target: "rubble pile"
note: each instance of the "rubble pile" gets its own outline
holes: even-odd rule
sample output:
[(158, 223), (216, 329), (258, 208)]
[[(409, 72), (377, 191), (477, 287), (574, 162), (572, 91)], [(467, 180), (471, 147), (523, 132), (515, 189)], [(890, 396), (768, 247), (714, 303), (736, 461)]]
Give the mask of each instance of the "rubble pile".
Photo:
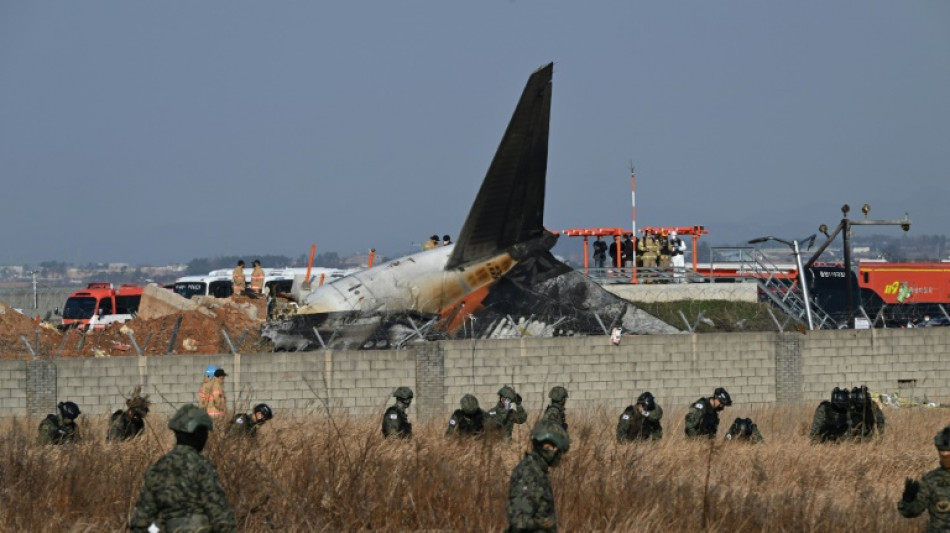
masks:
[(29, 349), (23, 342), (21, 336), (27, 340), (35, 350), (44, 348), (51, 345), (55, 347), (63, 335), (53, 327), (44, 327), (38, 320), (29, 317), (0, 302), (0, 357), (7, 358), (22, 358), (31, 356)]
[[(236, 350), (242, 352), (271, 351), (270, 345), (260, 337), (260, 330), (266, 316), (266, 300), (242, 297), (217, 299), (211, 298), (188, 300), (159, 287), (147, 287), (143, 295), (138, 314), (134, 319), (123, 324), (111, 324), (100, 330), (85, 332), (76, 329), (60, 331), (50, 324), (37, 322), (0, 303), (0, 358), (24, 358), (32, 356), (20, 337), (24, 336), (32, 345), (38, 330), (40, 343), (34, 348), (39, 356), (79, 357), (128, 356), (137, 354), (135, 343), (144, 355), (229, 353), (230, 349), (222, 331), (226, 332)], [(172, 344), (172, 336), (180, 316), (181, 322)]]

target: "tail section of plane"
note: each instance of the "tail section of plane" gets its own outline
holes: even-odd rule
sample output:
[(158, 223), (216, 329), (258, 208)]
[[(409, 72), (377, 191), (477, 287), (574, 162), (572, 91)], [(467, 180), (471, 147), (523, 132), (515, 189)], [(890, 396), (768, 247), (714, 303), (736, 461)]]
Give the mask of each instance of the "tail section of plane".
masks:
[(543, 246), (550, 248), (556, 239), (543, 227), (544, 200), (552, 87), (553, 63), (549, 63), (535, 71), (529, 79), (494, 157), (445, 268), (454, 269), (513, 248), (543, 238)]

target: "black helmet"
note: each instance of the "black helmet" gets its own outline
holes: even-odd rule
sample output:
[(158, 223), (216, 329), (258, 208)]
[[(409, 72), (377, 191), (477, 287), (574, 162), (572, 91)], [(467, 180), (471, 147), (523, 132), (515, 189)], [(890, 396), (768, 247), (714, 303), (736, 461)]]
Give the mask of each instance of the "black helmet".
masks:
[(640, 394), (637, 399), (636, 403), (642, 406), (647, 411), (652, 411), (656, 408), (655, 400), (654, 396), (648, 391), (647, 391)]
[(842, 389), (837, 387), (835, 387), (832, 392), (831, 398), (831, 402), (835, 407), (844, 408), (848, 406), (850, 402), (850, 396), (849, 392), (846, 388)]
[(935, 435), (934, 441), (936, 446), (937, 450), (942, 451), (946, 451), (950, 450), (950, 426), (948, 426)]
[(724, 388), (720, 387), (715, 389), (713, 397), (717, 399), (721, 402), (723, 406), (731, 406), (732, 404), (731, 396), (729, 394)]
[(460, 403), (462, 411), (466, 414), (471, 415), (478, 411), (479, 406), (477, 398), (473, 395), (469, 394), (465, 394), (461, 399)]
[(403, 401), (407, 400), (411, 400), (413, 397), (413, 393), (410, 388), (405, 386), (401, 386), (394, 391), (392, 395), (396, 398)]
[(736, 418), (733, 424), (736, 430), (736, 436), (749, 437), (752, 435), (752, 428), (753, 424), (750, 418)]
[(80, 409), (76, 403), (69, 401), (65, 402), (60, 402), (57, 406), (59, 411), (63, 418), (73, 420), (77, 418), (81, 413)]
[(565, 400), (569, 397), (568, 392), (563, 386), (556, 386), (551, 389), (549, 393), (549, 397), (552, 401), (557, 402), (561, 402)]
[(867, 386), (862, 385), (861, 387), (854, 387), (851, 391), (851, 400), (853, 404), (858, 405), (865, 405), (869, 398)]
[(273, 418), (273, 414), (271, 409), (266, 403), (261, 403), (254, 406), (253, 411), (255, 413), (261, 413), (264, 420), (269, 420)]

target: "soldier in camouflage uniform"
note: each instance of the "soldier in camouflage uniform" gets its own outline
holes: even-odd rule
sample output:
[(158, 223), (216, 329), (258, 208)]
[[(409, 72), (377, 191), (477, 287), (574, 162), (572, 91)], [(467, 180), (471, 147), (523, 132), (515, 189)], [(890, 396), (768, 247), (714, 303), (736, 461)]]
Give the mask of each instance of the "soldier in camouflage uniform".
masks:
[(622, 443), (637, 440), (658, 440), (662, 438), (662, 430), (661, 421), (663, 414), (663, 409), (656, 403), (653, 394), (647, 391), (638, 397), (635, 405), (631, 405), (626, 408), (619, 418), (616, 432), (617, 442)]
[(228, 428), (227, 435), (230, 437), (244, 437), (248, 438), (255, 437), (260, 426), (274, 417), (271, 409), (266, 403), (261, 403), (254, 406), (251, 414), (239, 414), (234, 417)]
[(408, 419), (406, 411), (409, 408), (413, 398), (413, 391), (408, 387), (403, 386), (396, 389), (392, 396), (396, 398), (396, 402), (385, 411), (382, 421), (382, 432), (385, 439), (391, 436), (401, 438), (411, 438), (412, 430), (412, 426)]
[(555, 386), (550, 390), (549, 395), (551, 402), (544, 412), (542, 416), (541, 420), (554, 422), (562, 426), (567, 432), (568, 426), (566, 422), (565, 407), (566, 399), (569, 397), (568, 392), (563, 386)]
[(483, 433), (485, 412), (479, 406), (477, 398), (470, 394), (465, 394), (460, 401), (461, 409), (455, 410), (448, 422), (448, 426), (445, 433), (446, 436), (456, 435), (477, 436)]
[(903, 517), (910, 518), (917, 517), (925, 511), (929, 511), (928, 533), (933, 533), (950, 531), (950, 427), (946, 427), (936, 435), (934, 440), (939, 456), (940, 467), (925, 474), (920, 481), (909, 478), (905, 479), (905, 488), (901, 500), (898, 504), (898, 510)]
[(560, 425), (542, 420), (531, 432), (531, 450), (526, 452), (524, 457), (514, 470), (510, 479), (508, 503), (508, 524), (507, 533), (540, 532), (557, 532), (557, 521), (553, 491), (548, 474), (548, 470), (557, 466), (565, 453), (569, 450), (570, 440), (566, 432)]
[(206, 411), (190, 403), (179, 409), (169, 421), (168, 426), (175, 434), (177, 444), (171, 451), (156, 462), (146, 472), (143, 485), (130, 524), (130, 529), (135, 533), (143, 533), (151, 531), (172, 532), (233, 532), (237, 530), (235, 518), (213, 463), (200, 454), (212, 429), (212, 420)]
[(510, 440), (513, 430), (514, 424), (524, 424), (527, 420), (527, 413), (521, 405), (522, 399), (511, 386), (506, 385), (498, 391), (499, 399), (498, 403), (488, 411), (485, 423), (486, 430), (491, 434), (496, 436), (500, 435), (504, 435)]
[(732, 405), (731, 397), (724, 388), (720, 387), (715, 389), (713, 396), (699, 399), (691, 405), (685, 419), (685, 432), (687, 437), (701, 437), (714, 438), (718, 430), (719, 420), (719, 414), (724, 408)]
[(865, 385), (851, 389), (849, 416), (851, 422), (852, 438), (857, 442), (865, 442), (870, 440), (876, 433), (878, 437), (883, 437), (885, 426), (885, 418), (881, 409), (871, 398)]
[(746, 442), (756, 444), (764, 442), (764, 439), (758, 429), (756, 424), (754, 424), (750, 418), (736, 418), (725, 435), (724, 440), (736, 442)]
[(58, 445), (73, 442), (77, 442), (80, 438), (75, 420), (81, 413), (78, 405), (70, 401), (57, 403), (58, 414), (50, 414), (39, 424), (37, 443), (45, 445), (50, 444)]
[(850, 438), (851, 428), (849, 414), (850, 396), (848, 390), (835, 387), (832, 392), (831, 401), (826, 400), (821, 402), (815, 411), (809, 435), (813, 442), (836, 442)]
[(127, 408), (124, 410), (118, 410), (111, 414), (109, 428), (107, 435), (107, 441), (111, 442), (129, 440), (143, 432), (145, 427), (144, 420), (148, 413), (150, 404), (148, 396), (140, 396), (141, 387), (136, 387), (131, 397), (126, 402)]

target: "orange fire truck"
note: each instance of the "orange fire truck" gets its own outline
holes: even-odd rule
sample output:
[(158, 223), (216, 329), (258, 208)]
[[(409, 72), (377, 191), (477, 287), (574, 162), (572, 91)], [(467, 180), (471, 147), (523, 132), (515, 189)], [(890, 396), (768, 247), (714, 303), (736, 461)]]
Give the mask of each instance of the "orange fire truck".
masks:
[(125, 284), (116, 289), (111, 283), (94, 282), (89, 284), (85, 289), (74, 291), (67, 299), (62, 314), (62, 324), (63, 328), (98, 329), (103, 329), (107, 324), (131, 320), (137, 313), (144, 287), (135, 285)]

